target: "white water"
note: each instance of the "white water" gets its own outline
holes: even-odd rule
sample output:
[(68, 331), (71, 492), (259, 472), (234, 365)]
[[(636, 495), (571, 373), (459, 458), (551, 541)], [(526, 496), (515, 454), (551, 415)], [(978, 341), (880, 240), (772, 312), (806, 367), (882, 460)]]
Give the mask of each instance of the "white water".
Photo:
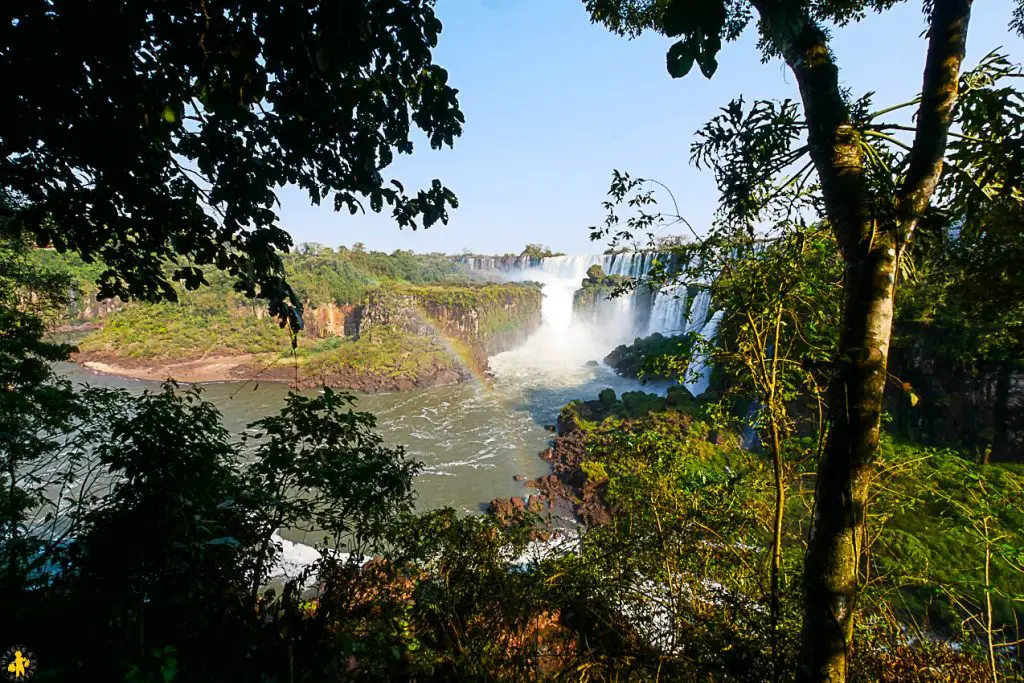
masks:
[[(659, 332), (668, 336), (696, 330), (705, 340), (714, 340), (722, 312), (710, 313), (712, 303), (708, 292), (700, 291), (689, 303), (685, 286), (666, 286), (654, 295), (649, 318), (641, 331), (637, 329), (637, 295), (626, 295), (608, 302), (595, 322), (581, 320), (573, 314), (573, 297), (590, 266), (600, 264), (607, 274), (641, 277), (650, 267), (651, 255), (634, 253), (614, 256), (569, 256), (544, 258), (538, 267), (516, 264), (503, 272), (512, 279), (537, 281), (543, 285), (542, 324), (522, 347), (490, 357), (497, 399), (511, 415), (515, 404), (525, 404), (531, 412), (540, 408), (554, 418), (553, 411), (573, 398), (592, 399), (603, 386), (611, 386), (617, 391), (640, 390), (665, 392), (667, 385), (644, 386), (616, 375), (599, 360), (620, 343), (629, 343), (633, 337)], [(293, 577), (321, 555), (309, 545), (291, 542), (275, 535), (274, 541), (282, 547), (273, 574), (279, 578)], [(533, 542), (521, 557), (508, 557), (511, 566), (524, 567), (543, 558), (576, 550), (577, 536), (563, 531), (546, 543)], [(451, 459), (429, 465), (424, 475), (456, 476), (455, 481), (466, 478), (469, 468), (494, 467), (493, 455), (485, 448), (469, 459)], [(709, 373), (705, 356), (699, 355), (688, 370), (684, 384), (695, 397), (708, 389)], [(444, 427), (438, 435), (417, 431), (410, 436), (426, 438), (430, 445), (456, 444), (449, 429), (454, 428), (444, 416), (455, 417), (449, 410), (432, 411)], [(648, 634), (655, 643), (666, 616), (655, 614)], [(493, 398), (479, 394), (461, 405), (461, 414), (480, 401), (490, 404)], [(491, 419), (478, 425), (492, 433), (497, 425)], [(486, 268), (495, 268), (496, 262), (483, 261)], [(385, 418), (380, 425), (386, 428), (390, 422)]]
[[(708, 389), (711, 369), (708, 365), (706, 353), (699, 353), (694, 359), (687, 371), (684, 384), (694, 397), (704, 393)], [(722, 311), (714, 313), (711, 318), (700, 328), (700, 335), (706, 341), (712, 341), (716, 337), (719, 324), (722, 316)]]
[(543, 285), (542, 318), (541, 327), (520, 348), (492, 357), (490, 365), (496, 377), (520, 374), (524, 371), (542, 372), (549, 386), (571, 383), (580, 377), (580, 372), (588, 361), (599, 361), (617, 345), (631, 340), (632, 297), (622, 297), (609, 303), (601, 325), (580, 320), (573, 313), (573, 298), (590, 266), (602, 263), (602, 256), (563, 256), (545, 258), (539, 267), (522, 268), (508, 274), (515, 279), (536, 281)]
[[(573, 297), (592, 265), (601, 265), (605, 273), (640, 278), (647, 274), (657, 255), (650, 253), (636, 252), (608, 255), (545, 257), (538, 266), (516, 265), (503, 271), (508, 278), (541, 282), (544, 293), (541, 328), (519, 349), (491, 358), (491, 367), (497, 377), (542, 378), (547, 386), (568, 386), (579, 381), (586, 362), (601, 359), (616, 346), (656, 332), (667, 336), (696, 332), (705, 340), (714, 341), (722, 314), (712, 311), (710, 292), (701, 289), (690, 302), (686, 285), (667, 284), (651, 296), (643, 297), (643, 289), (600, 303), (594, 319), (583, 319), (573, 311)], [(699, 353), (687, 373), (684, 384), (695, 397), (707, 390), (710, 376), (706, 354)], [(639, 310), (643, 305), (650, 306), (649, 312)]]
[(665, 285), (655, 295), (654, 303), (646, 334), (660, 333), (666, 336), (678, 335), (684, 332), (687, 307), (687, 290), (685, 286)]

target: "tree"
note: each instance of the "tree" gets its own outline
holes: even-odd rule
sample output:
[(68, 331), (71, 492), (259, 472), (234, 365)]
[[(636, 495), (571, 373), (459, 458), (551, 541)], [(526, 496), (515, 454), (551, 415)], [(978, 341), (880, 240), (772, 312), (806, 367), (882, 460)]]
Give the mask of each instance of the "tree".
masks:
[[(898, 426), (914, 438), (932, 443), (947, 442), (977, 454), (981, 462), (1020, 460), (1021, 405), (1014, 395), (1024, 356), (1024, 279), (1018, 265), (1024, 257), (1024, 236), (1020, 231), (1020, 210), (1001, 202), (971, 221), (940, 222), (918, 241), (920, 264), (908, 281), (899, 305), (899, 316), (892, 340), (902, 381), (920, 398), (916, 408), (900, 402)], [(969, 419), (959, 418), (967, 410)]]
[(45, 267), (30, 258), (31, 243), (23, 238), (0, 238), (0, 539), (0, 599), (9, 614), (16, 606), (20, 592), (44, 582), (40, 572), (51, 559), (55, 550), (78, 531), (78, 511), (103, 472), (90, 454), (109, 433), (110, 427), (125, 411), (125, 399), (117, 392), (95, 389), (78, 390), (54, 371), (53, 362), (65, 359), (71, 347), (45, 339), (45, 318), (64, 308), (75, 285), (71, 274), (57, 267)]
[[(770, 569), (770, 608), (773, 630), (779, 629), (783, 563), (783, 529), (788, 466), (785, 462), (785, 452), (794, 450), (788, 439), (795, 430), (796, 415), (810, 412), (813, 428), (820, 434), (824, 434), (822, 395), (826, 378), (820, 368), (832, 355), (836, 325), (839, 320), (837, 286), (840, 277), (833, 243), (820, 229), (795, 229), (787, 225), (769, 243), (737, 246), (727, 243), (718, 247), (719, 259), (701, 259), (707, 269), (713, 268), (711, 291), (716, 306), (724, 311), (719, 334), (721, 341), (711, 352), (712, 363), (730, 377), (730, 391), (754, 396), (758, 403), (757, 425), (762, 446), (771, 458), (775, 496)], [(776, 677), (779, 681), (779, 658), (776, 653)], [(773, 633), (776, 650), (780, 635)]]
[[(820, 453), (825, 433), (824, 399), (828, 362), (834, 353), (839, 313), (841, 271), (834, 241), (826, 227), (785, 219), (769, 227), (763, 236), (754, 239), (744, 230), (735, 230), (727, 218), (716, 222), (708, 236), (692, 244), (662, 245), (642, 285), (647, 287), (707, 291), (721, 316), (715, 341), (705, 340), (693, 330), (673, 343), (659, 343), (660, 334), (629, 347), (639, 356), (644, 375), (686, 382), (691, 362), (699, 351), (719, 373), (722, 398), (748, 417), (771, 464), (774, 499), (768, 597), (776, 681), (783, 675), (781, 622), (783, 583), (784, 515), (793, 464), (785, 461), (802, 451), (791, 437), (816, 432), (820, 436), (807, 450), (812, 458)], [(618, 224), (617, 205), (649, 207), (626, 221), (627, 230), (685, 220), (677, 214), (649, 213), (655, 201), (650, 181), (616, 173), (612, 186), (609, 214), (604, 228), (594, 228), (599, 236)], [(649, 241), (659, 240), (660, 228), (649, 232)], [(614, 239), (630, 239), (621, 231)]]
[[(742, 102), (734, 103), (718, 121), (717, 144), (708, 149), (715, 155), (747, 163), (731, 170), (719, 166), (723, 202), (751, 231), (775, 178), (807, 152), (819, 181), (821, 210), (833, 231), (845, 266), (842, 324), (835, 367), (829, 390), (829, 434), (816, 482), (818, 503), (806, 562), (802, 678), (809, 680), (845, 680), (855, 609), (868, 489), (878, 444), (898, 267), (941, 177), (946, 145), (957, 99), (971, 7), (971, 0), (937, 0), (926, 4), (929, 35), (921, 95), (905, 106), (916, 106), (916, 126), (903, 128), (914, 136), (909, 145), (872, 125), (868, 98), (853, 102), (840, 87), (838, 66), (829, 47), (829, 26), (857, 21), (870, 10), (882, 11), (896, 4), (891, 0), (845, 0), (841, 2), (785, 2), (774, 0), (683, 2), (679, 0), (584, 0), (592, 18), (620, 34), (634, 36), (648, 28), (679, 39), (667, 53), (667, 68), (675, 78), (688, 74), (695, 62), (709, 79), (717, 68), (716, 56), (724, 40), (735, 40), (756, 13), (764, 58), (782, 58), (796, 78), (802, 101), (807, 145), (794, 151), (791, 144), (803, 130), (791, 103), (745, 111)], [(893, 142), (901, 154), (876, 151), (869, 143), (874, 138)]]
[[(21, 592), (20, 611), (7, 608), (25, 637), (34, 643), (49, 675), (64, 679), (80, 678), (83, 671), (104, 667), (108, 670), (159, 668), (170, 659), (183, 680), (253, 680), (283, 676), (287, 650), (297, 641), (316, 656), (297, 665), (308, 673), (338, 653), (337, 628), (356, 626), (360, 615), (344, 612), (311, 623), (293, 615), (300, 601), (295, 586), (318, 571), (320, 580), (334, 586), (344, 575), (354, 582), (368, 551), (384, 552), (403, 536), (396, 528), (412, 516), (412, 479), (421, 466), (407, 458), (402, 449), (384, 446), (372, 414), (353, 412), (351, 397), (328, 390), (316, 397), (289, 395), (280, 413), (248, 425), (243, 439), (231, 439), (215, 406), (203, 399), (199, 389), (182, 390), (170, 383), (133, 400), (123, 394), (115, 419), (107, 419), (103, 438), (90, 444), (104, 467), (106, 489), (87, 487), (87, 503), (74, 510), (75, 536), (59, 549), (45, 548), (45, 556), (61, 567), (40, 590)], [(324, 533), (323, 557), (280, 596), (266, 586), (283, 551), (273, 538), (280, 527)], [(333, 606), (352, 611), (353, 603)], [(370, 603), (372, 597), (348, 596)]]
[(464, 122), (446, 71), (431, 60), (441, 27), (430, 0), (303, 0), (276, 5), (220, 0), (175, 0), (171, 2), (53, 3), (42, 0), (18, 0), (0, 9), (0, 78), (6, 84), (0, 102), (5, 115), (0, 127), (0, 184), (7, 196), (2, 213), (11, 229), (33, 234), (38, 244), (79, 252), (86, 260), (100, 259), (108, 266), (101, 279), (100, 297), (174, 298), (174, 279), (193, 289), (205, 282), (200, 266), (211, 263), (237, 277), (239, 290), (266, 298), (282, 320), (301, 327), (301, 305), (284, 280), (278, 251), (287, 251), (292, 240), (278, 224), (276, 188), (288, 184), (300, 186), (315, 205), (329, 198), (336, 210), (363, 211), (362, 196), (377, 213), (387, 203), (400, 227), (447, 222), (447, 209), (458, 204), (452, 192), (435, 179), (429, 188), (409, 196), (400, 182), (381, 176), (397, 153), (412, 153), (412, 125), (422, 130), (432, 147), (451, 145)]

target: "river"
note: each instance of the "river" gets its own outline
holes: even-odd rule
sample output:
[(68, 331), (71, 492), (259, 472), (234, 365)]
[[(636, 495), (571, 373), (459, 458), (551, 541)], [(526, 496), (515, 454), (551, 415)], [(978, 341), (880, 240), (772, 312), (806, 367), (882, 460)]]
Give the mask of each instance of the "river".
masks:
[[(593, 399), (607, 386), (619, 393), (641, 389), (664, 393), (665, 385), (647, 386), (618, 376), (600, 361), (614, 346), (628, 339), (632, 331), (627, 324), (596, 327), (572, 322), (572, 293), (580, 282), (575, 272), (563, 274), (532, 273), (533, 279), (545, 280), (542, 325), (522, 347), (490, 358), (493, 380), (487, 385), (480, 382), (386, 394), (357, 395), (356, 409), (372, 412), (387, 443), (404, 446), (411, 457), (425, 464), (415, 483), (418, 509), (426, 510), (449, 506), (464, 513), (482, 513), (491, 499), (527, 495), (531, 492), (513, 477), (533, 478), (548, 473), (550, 467), (537, 456), (554, 436), (544, 427), (555, 423), (561, 406), (574, 399)], [(289, 389), (283, 383), (203, 383), (204, 397), (217, 406), (229, 431), (238, 434), (250, 423), (279, 410)], [(98, 373), (67, 362), (60, 370), (73, 381), (137, 392), (159, 389), (159, 383)], [(286, 531), (283, 536), (296, 542), (313, 541)]]
[[(405, 446), (408, 454), (426, 465), (416, 482), (417, 506), (423, 510), (449, 506), (470, 514), (482, 511), (491, 499), (529, 493), (513, 477), (518, 474), (533, 478), (548, 473), (548, 465), (537, 456), (553, 436), (543, 426), (554, 424), (560, 407), (574, 398), (593, 399), (602, 388), (611, 386), (619, 391), (636, 389), (639, 385), (616, 376), (606, 367), (579, 367), (546, 374), (521, 363), (515, 351), (492, 358), (495, 376), (490, 389), (477, 382), (404, 392), (357, 396), (356, 408), (373, 413), (388, 444)], [(238, 434), (248, 423), (279, 411), (289, 388), (281, 383), (242, 384), (225, 382), (201, 384), (204, 396), (221, 410), (226, 428)], [(97, 373), (73, 364), (62, 364), (62, 372), (75, 381), (97, 386), (125, 389), (134, 393), (159, 389), (159, 383)]]

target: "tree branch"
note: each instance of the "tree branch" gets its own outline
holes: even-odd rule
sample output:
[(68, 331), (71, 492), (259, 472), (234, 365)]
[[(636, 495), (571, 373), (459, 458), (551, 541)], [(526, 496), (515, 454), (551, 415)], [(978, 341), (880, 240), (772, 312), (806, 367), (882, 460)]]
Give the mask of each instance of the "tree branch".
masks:
[[(869, 235), (863, 234), (869, 222), (863, 174), (863, 162), (857, 133), (851, 124), (849, 110), (839, 86), (839, 71), (829, 48), (827, 35), (804, 10), (796, 17), (792, 4), (776, 0), (751, 0), (760, 16), (764, 31), (774, 36), (787, 64), (797, 79), (807, 124), (810, 153), (819, 177), (826, 211), (844, 255), (849, 261), (859, 245), (868, 243)], [(794, 21), (799, 26), (793, 29)]]
[(957, 99), (960, 69), (964, 57), (972, 0), (935, 0), (929, 30), (929, 43), (924, 70), (921, 100), (917, 115), (917, 127), (905, 179), (896, 197), (897, 215), (903, 242), (910, 238), (920, 217), (927, 208), (941, 173), (953, 108)]

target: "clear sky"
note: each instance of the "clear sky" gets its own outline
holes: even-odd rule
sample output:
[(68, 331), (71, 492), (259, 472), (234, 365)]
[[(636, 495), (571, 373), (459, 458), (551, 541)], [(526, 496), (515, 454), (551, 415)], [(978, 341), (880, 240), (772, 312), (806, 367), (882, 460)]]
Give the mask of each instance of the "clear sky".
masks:
[[(718, 198), (711, 175), (688, 165), (692, 134), (733, 97), (799, 99), (793, 77), (779, 60), (761, 65), (753, 26), (740, 41), (723, 46), (716, 77), (706, 81), (696, 68), (683, 80), (668, 77), (664, 56), (672, 40), (651, 34), (629, 42), (590, 22), (581, 0), (438, 0), (436, 11), (444, 26), (434, 61), (448, 69), (466, 119), (464, 133), (452, 149), (433, 151), (422, 141), (411, 156), (399, 158), (384, 174), (401, 180), (409, 190), (421, 188), (437, 177), (457, 194), (460, 204), (448, 224), (417, 231), (399, 230), (389, 215), (334, 213), (330, 206), (312, 207), (302, 193), (290, 187), (280, 192), (282, 225), (298, 242), (313, 241), (333, 246), (363, 242), (369, 249), (491, 253), (519, 252), (527, 243), (539, 243), (570, 254), (600, 250), (589, 242), (587, 226), (599, 222), (612, 168), (663, 181), (672, 188), (686, 217), (699, 229), (709, 223)], [(836, 32), (833, 43), (844, 83), (856, 96), (874, 90), (876, 105), (903, 102), (919, 92), (925, 49), (921, 1), (914, 0)], [(1024, 42), (1008, 30), (1012, 0), (983, 0), (974, 3), (968, 41), (967, 65), (971, 65), (999, 46), (1016, 62), (1024, 61)]]

